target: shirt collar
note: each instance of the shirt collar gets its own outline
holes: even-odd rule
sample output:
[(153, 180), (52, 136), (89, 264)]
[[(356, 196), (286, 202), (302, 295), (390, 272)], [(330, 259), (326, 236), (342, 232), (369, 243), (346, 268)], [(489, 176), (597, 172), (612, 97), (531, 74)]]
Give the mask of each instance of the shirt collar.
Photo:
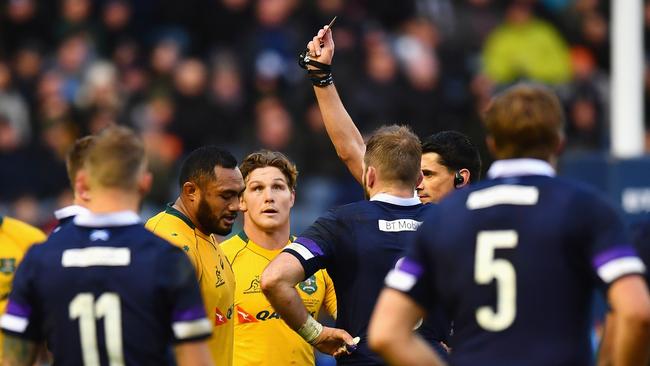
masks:
[(385, 193), (379, 193), (371, 197), (370, 201), (378, 201), (395, 205), (402, 206), (412, 206), (417, 205), (421, 203), (417, 196), (406, 198), (399, 197)]
[(555, 169), (547, 162), (542, 160), (529, 158), (523, 158), (519, 159), (507, 159), (495, 161), (488, 170), (487, 175), (489, 179), (514, 177), (518, 176), (535, 175), (547, 176), (552, 177), (556, 175)]
[(82, 206), (78, 205), (69, 205), (54, 212), (54, 215), (57, 220), (60, 220), (79, 215), (80, 214), (88, 213), (90, 211), (89, 210)]
[(96, 214), (89, 211), (85, 213), (77, 215), (74, 219), (74, 223), (79, 226), (86, 227), (96, 227), (94, 228), (109, 227), (134, 225), (141, 222), (140, 218), (134, 211), (123, 211), (100, 214)]

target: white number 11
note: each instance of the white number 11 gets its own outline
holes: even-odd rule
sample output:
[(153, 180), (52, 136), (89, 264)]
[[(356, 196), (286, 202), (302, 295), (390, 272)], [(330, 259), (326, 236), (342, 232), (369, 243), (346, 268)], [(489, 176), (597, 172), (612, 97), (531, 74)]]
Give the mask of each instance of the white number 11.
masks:
[(79, 318), (79, 324), (81, 344), (84, 366), (99, 366), (100, 364), (96, 331), (96, 319), (104, 318), (105, 338), (108, 357), (110, 366), (124, 366), (124, 360), (122, 342), (121, 315), (120, 297), (115, 293), (103, 293), (95, 303), (93, 294), (89, 293), (80, 293), (69, 303), (69, 315), (72, 320)]
[(516, 273), (512, 263), (505, 259), (494, 258), (495, 249), (515, 248), (518, 243), (518, 233), (513, 230), (504, 230), (502, 231), (482, 231), (478, 233), (475, 260), (475, 279), (476, 283), (484, 285), (496, 280), (497, 290), (497, 297), (496, 310), (488, 306), (481, 306), (476, 311), (476, 319), (478, 324), (486, 330), (495, 332), (504, 330), (513, 324), (516, 314)]

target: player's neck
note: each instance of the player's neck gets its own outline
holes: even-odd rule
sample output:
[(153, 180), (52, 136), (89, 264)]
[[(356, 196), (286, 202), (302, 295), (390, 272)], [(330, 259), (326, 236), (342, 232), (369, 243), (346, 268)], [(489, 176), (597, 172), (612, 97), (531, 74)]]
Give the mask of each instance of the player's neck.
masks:
[(250, 240), (259, 246), (269, 250), (276, 250), (284, 248), (288, 243), (290, 235), (290, 226), (289, 221), (281, 227), (266, 231), (256, 226), (251, 221), (244, 219), (244, 231)]
[(369, 194), (371, 198), (378, 194), (386, 194), (402, 198), (410, 198), (414, 197), (415, 188), (390, 185), (379, 185), (369, 190)]
[(191, 214), (191, 212), (185, 204), (181, 197), (178, 197), (177, 199), (172, 206), (174, 208), (180, 212), (192, 222), (195, 227), (199, 229), (199, 231), (203, 232), (204, 234), (209, 235), (209, 233), (204, 232), (202, 228), (200, 226), (195, 216)]
[(100, 214), (124, 211), (138, 212), (141, 199), (139, 192), (127, 192), (119, 189), (103, 188), (96, 188), (92, 194), (92, 199), (84, 206), (92, 212)]

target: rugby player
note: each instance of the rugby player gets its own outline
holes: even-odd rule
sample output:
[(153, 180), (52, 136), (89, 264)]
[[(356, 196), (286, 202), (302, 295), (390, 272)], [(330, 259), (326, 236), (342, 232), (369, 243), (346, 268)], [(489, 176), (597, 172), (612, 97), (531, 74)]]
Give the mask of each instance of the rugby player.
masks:
[[(237, 285), (235, 296), (234, 366), (255, 365), (314, 365), (314, 352), (312, 347), (281, 320), (279, 315), (262, 293), (260, 285), (260, 277), (264, 269), (294, 237), (290, 233), (290, 212), (295, 200), (295, 191), (298, 172), (294, 164), (281, 152), (262, 150), (248, 155), (239, 166), (246, 186), (241, 198), (241, 209), (244, 214), (244, 228), (240, 233), (220, 244), (233, 268)], [(295, 287), (310, 315), (317, 319), (322, 306), (336, 319), (336, 297), (332, 281), (325, 270), (319, 270)]]
[(144, 144), (132, 131), (122, 127), (112, 127), (101, 133), (90, 150), (78, 179), (79, 185), (93, 197), (87, 205), (90, 212), (76, 215), (71, 225), (66, 225), (42, 245), (33, 246), (25, 256), (17, 272), (5, 315), (0, 319), (0, 325), (5, 333), (3, 365), (33, 365), (36, 354), (36, 345), (45, 340), (53, 356), (54, 364), (71, 365), (127, 364), (148, 365), (169, 365), (168, 352), (173, 343), (177, 365), (212, 365), (205, 340), (210, 334), (211, 326), (206, 317), (192, 266), (182, 251), (170, 245), (144, 228), (136, 212), (143, 196), (151, 186), (151, 174), (147, 171)]
[(224, 253), (212, 234), (225, 235), (231, 232), (233, 224), (239, 210), (239, 196), (244, 188), (243, 180), (235, 158), (229, 152), (214, 146), (203, 146), (191, 152), (182, 164), (179, 180), (180, 194), (176, 201), (161, 212), (147, 221), (146, 228), (184, 250), (194, 266), (205, 305), (205, 310), (214, 328), (213, 334), (207, 342), (215, 365), (231, 365), (233, 357), (234, 302), (235, 280), (231, 266)]
[[(366, 333), (370, 315), (383, 284), (383, 277), (394, 265), (405, 249), (404, 244), (413, 236), (423, 217), (435, 205), (423, 205), (414, 194), (415, 188), (421, 180), (420, 161), (421, 157), (421, 143), (407, 126), (386, 126), (381, 128), (369, 139), (365, 153), (363, 182), (366, 195), (369, 199), (333, 209), (319, 219), (289, 245), (271, 262), (262, 275), (262, 290), (281, 317), (308, 342), (324, 352), (339, 357), (338, 364), (371, 365), (381, 364), (381, 359), (368, 348)], [(337, 328), (324, 327), (313, 318), (305, 308), (294, 286), (323, 268), (327, 269), (334, 283), (338, 300)], [(430, 343), (436, 344), (443, 339), (431, 338)], [(441, 333), (448, 329), (448, 323), (440, 327)], [(358, 345), (354, 344), (351, 334), (358, 338)], [(358, 347), (353, 353), (345, 346)]]
[(386, 287), (378, 301), (370, 327), (370, 344), (388, 363), (397, 365), (436, 364), (436, 354), (410, 330), (420, 317), (435, 306), (443, 306), (454, 321), (450, 363), (456, 365), (590, 365), (592, 361), (590, 338), (590, 302), (592, 290), (599, 284), (605, 287), (610, 308), (618, 317), (613, 359), (615, 365), (646, 365), (650, 351), (650, 297), (642, 276), (645, 266), (636, 253), (614, 208), (593, 190), (555, 177), (554, 164), (563, 142), (563, 116), (561, 104), (555, 94), (541, 86), (521, 84), (510, 88), (494, 98), (485, 115), (489, 149), (497, 160), (488, 171), (489, 180), (453, 194), (432, 210), (425, 219), (407, 256), (386, 278)]

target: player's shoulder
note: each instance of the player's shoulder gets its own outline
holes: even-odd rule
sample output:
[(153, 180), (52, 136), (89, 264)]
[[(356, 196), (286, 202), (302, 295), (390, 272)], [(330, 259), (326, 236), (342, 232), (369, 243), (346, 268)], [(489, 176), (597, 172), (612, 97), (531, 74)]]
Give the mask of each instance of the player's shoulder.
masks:
[(174, 210), (170, 212), (169, 208), (159, 213), (148, 220), (145, 225), (146, 229), (176, 246), (183, 247), (193, 242), (194, 232), (194, 226), (188, 219), (180, 214), (175, 214)]
[(223, 251), (227, 258), (230, 263), (232, 263), (236, 255), (242, 251), (246, 246), (248, 240), (245, 237), (245, 235), (243, 231), (239, 233), (220, 243), (219, 245)]
[(33, 244), (42, 242), (46, 240), (46, 235), (39, 229), (29, 224), (11, 217), (3, 216), (5, 217), (0, 217), (0, 229), (16, 239), (17, 243), (22, 246), (27, 247)]

